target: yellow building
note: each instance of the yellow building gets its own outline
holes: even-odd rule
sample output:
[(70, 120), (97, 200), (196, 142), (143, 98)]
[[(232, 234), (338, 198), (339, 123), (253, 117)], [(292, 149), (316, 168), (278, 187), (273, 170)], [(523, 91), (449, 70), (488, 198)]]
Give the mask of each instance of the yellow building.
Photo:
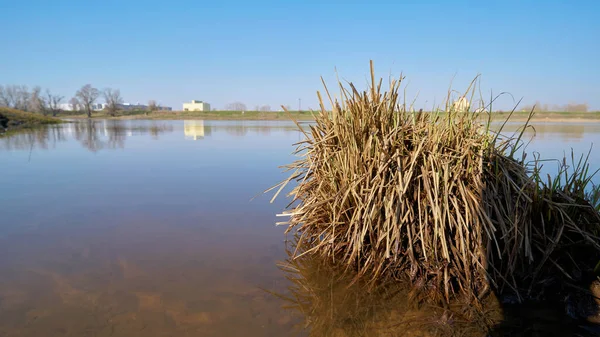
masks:
[(209, 103), (197, 100), (192, 100), (191, 103), (183, 103), (183, 110), (186, 111), (210, 111), (210, 105)]

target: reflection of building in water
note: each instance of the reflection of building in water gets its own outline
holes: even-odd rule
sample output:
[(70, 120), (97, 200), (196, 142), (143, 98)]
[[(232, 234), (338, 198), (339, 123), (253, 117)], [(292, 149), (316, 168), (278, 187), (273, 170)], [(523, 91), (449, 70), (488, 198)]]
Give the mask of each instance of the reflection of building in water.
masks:
[(204, 121), (202, 120), (185, 120), (184, 123), (184, 131), (185, 139), (191, 139), (195, 140), (202, 139), (206, 136), (208, 136), (211, 134), (211, 130), (210, 126), (205, 126)]

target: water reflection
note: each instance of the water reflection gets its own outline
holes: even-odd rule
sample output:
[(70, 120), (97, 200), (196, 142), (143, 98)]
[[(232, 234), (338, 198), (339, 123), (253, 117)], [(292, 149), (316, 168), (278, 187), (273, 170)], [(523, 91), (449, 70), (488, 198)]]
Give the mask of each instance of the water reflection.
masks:
[[(600, 123), (595, 122), (571, 123), (549, 122), (535, 122), (530, 123), (530, 127), (526, 129), (524, 135), (528, 138), (535, 137), (536, 142), (548, 139), (553, 140), (573, 141), (578, 142), (584, 139), (584, 135), (596, 134), (600, 134)], [(522, 127), (523, 123), (519, 122), (508, 122), (504, 127), (503, 134), (510, 135)], [(502, 123), (496, 122), (492, 126), (492, 130), (497, 130), (501, 127)]]
[[(291, 311), (300, 323), (295, 326), (296, 331), (316, 337), (375, 336), (471, 336), (476, 337), (498, 336), (597, 336), (600, 331), (598, 326), (584, 322), (575, 321), (566, 316), (562, 306), (543, 304), (508, 305), (499, 303), (495, 296), (491, 295), (482, 301), (480, 310), (474, 310), (473, 306), (455, 301), (445, 308), (424, 304), (415, 288), (407, 282), (395, 279), (388, 279), (371, 288), (365, 281), (355, 281), (353, 272), (340, 265), (315, 255), (300, 255), (308, 249), (303, 247), (296, 247), (297, 238), (286, 247), (288, 258), (278, 266), (289, 282), (287, 292), (270, 293), (285, 301), (284, 308)], [(298, 248), (300, 257), (293, 259), (293, 252)]]
[(54, 127), (32, 129), (26, 132), (14, 134), (8, 137), (0, 138), (0, 149), (7, 150), (26, 150), (34, 148), (38, 148), (46, 150), (55, 148), (58, 143), (66, 141), (66, 135), (63, 129), (60, 127), (52, 126)]
[[(344, 267), (319, 257), (307, 254), (295, 259), (292, 258), (292, 252), (296, 249), (294, 241), (287, 249), (288, 259), (279, 265), (290, 283), (287, 294), (274, 294), (288, 302), (286, 308), (292, 310), (302, 321), (296, 328), (308, 332), (309, 336), (319, 337), (334, 336), (338, 337), (347, 336), (448, 336), (452, 335), (481, 336), (487, 331), (485, 322), (466, 324), (467, 320), (461, 316), (458, 311), (451, 314), (445, 313), (442, 308), (427, 306), (419, 307), (415, 305), (414, 296), (409, 285), (403, 282), (392, 280), (385, 281), (372, 288), (362, 281), (353, 282), (352, 272), (346, 272)], [(305, 251), (300, 246), (300, 252)]]
[(193, 120), (186, 120), (184, 123), (184, 135), (185, 139), (194, 140), (200, 140), (210, 136), (214, 133), (224, 131), (227, 135), (237, 137), (244, 137), (250, 134), (265, 136), (269, 136), (274, 132), (297, 132), (297, 127), (291, 122), (287, 122), (279, 123), (275, 122), (253, 121), (215, 121)]
[[(438, 308), (409, 309), (406, 289), (389, 283), (372, 290), (359, 283), (348, 287), (348, 277), (336, 266), (308, 257), (286, 262), (282, 272), (275, 267), (274, 262), (285, 258), (281, 230), (270, 225), (279, 220), (275, 216), (287, 203), (284, 197), (269, 205), (269, 197), (250, 199), (287, 176), (278, 167), (295, 159), (289, 154), (302, 136), (291, 121), (124, 121), (84, 120), (24, 132), (0, 139), (0, 274), (0, 336), (291, 336), (291, 323), (298, 322), (311, 336), (407, 335), (407, 331), (428, 335), (431, 323), (436, 333), (452, 330), (480, 332), (479, 326), (466, 326), (459, 315), (445, 316)], [(572, 144), (562, 141), (558, 134), (530, 147), (536, 150), (561, 151)], [(582, 153), (600, 134), (585, 125), (583, 138), (577, 145)], [(281, 301), (259, 289), (268, 289), (283, 297), (296, 314), (281, 312)], [(31, 162), (26, 159), (33, 148), (43, 150), (33, 154)], [(599, 168), (598, 159), (594, 156), (592, 168)], [(186, 141), (188, 135), (199, 141)]]
[(186, 139), (197, 140), (202, 139), (206, 136), (211, 136), (211, 128), (209, 124), (205, 126), (205, 122), (202, 120), (185, 120), (184, 123), (184, 134)]
[(103, 149), (124, 149), (127, 137), (138, 135), (151, 135), (153, 139), (158, 140), (160, 135), (164, 133), (173, 131), (173, 126), (169, 124), (164, 124), (156, 122), (146, 123), (128, 123), (123, 121), (113, 120), (83, 120), (81, 121), (71, 121), (63, 125), (28, 130), (0, 139), (0, 149), (7, 150), (42, 149), (46, 150), (56, 148), (57, 143), (65, 142), (69, 136), (74, 138), (86, 149), (92, 152), (96, 152)]
[(99, 129), (97, 126), (98, 123), (90, 120), (86, 120), (86, 121), (75, 123), (73, 131), (75, 139), (79, 141), (82, 145), (84, 147), (90, 151), (95, 152), (101, 149), (103, 146), (99, 133)]

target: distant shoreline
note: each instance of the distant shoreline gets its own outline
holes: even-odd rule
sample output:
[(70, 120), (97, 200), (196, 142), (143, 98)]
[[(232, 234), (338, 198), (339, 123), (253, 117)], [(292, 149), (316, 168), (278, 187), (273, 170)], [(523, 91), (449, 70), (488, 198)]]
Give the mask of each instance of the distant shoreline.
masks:
[[(284, 121), (288, 120), (307, 121), (313, 120), (311, 112), (305, 111), (299, 112), (295, 111), (291, 112), (259, 112), (253, 111), (242, 113), (238, 111), (222, 111), (200, 112), (177, 111), (175, 112), (156, 112), (146, 113), (140, 112), (115, 116), (111, 116), (103, 112), (92, 115), (92, 119), (129, 120), (256, 120), (275, 121), (279, 120)], [(600, 122), (600, 112), (579, 113), (554, 112), (550, 113), (539, 113), (533, 116), (531, 122), (567, 123), (596, 123)], [(521, 112), (515, 112), (508, 121), (511, 122), (526, 122), (530, 114)], [(503, 121), (510, 115), (507, 113), (497, 113), (492, 120), (497, 123)], [(71, 116), (60, 116), (64, 119), (87, 119), (87, 115), (73, 115)]]
[[(115, 116), (111, 116), (103, 112), (92, 115), (92, 119), (130, 120), (280, 120), (284, 121), (293, 119), (301, 121), (309, 121), (314, 119), (311, 113), (307, 111), (297, 112), (261, 112), (251, 111), (242, 113), (238, 111), (190, 112), (186, 111), (177, 111), (173, 112), (157, 112), (126, 114)], [(84, 119), (88, 117), (84, 115), (75, 115), (71, 116), (64, 116), (61, 118)]]

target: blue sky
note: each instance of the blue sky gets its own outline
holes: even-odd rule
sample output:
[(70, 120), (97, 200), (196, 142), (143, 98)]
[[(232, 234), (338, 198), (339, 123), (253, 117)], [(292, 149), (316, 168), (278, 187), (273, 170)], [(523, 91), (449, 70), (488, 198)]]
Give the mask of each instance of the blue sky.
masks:
[[(89, 83), (101, 89), (107, 87), (119, 88), (127, 102), (146, 102), (151, 98), (181, 110), (181, 103), (193, 99), (206, 100), (219, 109), (232, 101), (242, 101), (249, 107), (268, 104), (274, 109), (284, 104), (296, 108), (300, 97), (304, 108), (317, 106), (316, 90), (322, 90), (321, 75), (330, 86), (335, 85), (335, 68), (341, 77), (364, 87), (369, 70), (369, 59), (374, 60), (378, 76), (387, 78), (402, 73), (407, 77), (409, 99), (418, 94), (417, 105), (426, 107), (442, 101), (452, 80), (454, 89), (464, 90), (472, 78), (479, 73), (484, 96), (505, 91), (526, 103), (564, 104), (571, 102), (587, 102), (592, 109), (600, 110), (600, 1), (371, 1), (132, 1), (36, 1), (0, 0), (0, 21), (3, 27), (0, 36), (0, 84), (39, 85), (70, 98), (80, 86)], [(513, 100), (506, 96), (498, 102), (498, 108), (509, 109)]]

